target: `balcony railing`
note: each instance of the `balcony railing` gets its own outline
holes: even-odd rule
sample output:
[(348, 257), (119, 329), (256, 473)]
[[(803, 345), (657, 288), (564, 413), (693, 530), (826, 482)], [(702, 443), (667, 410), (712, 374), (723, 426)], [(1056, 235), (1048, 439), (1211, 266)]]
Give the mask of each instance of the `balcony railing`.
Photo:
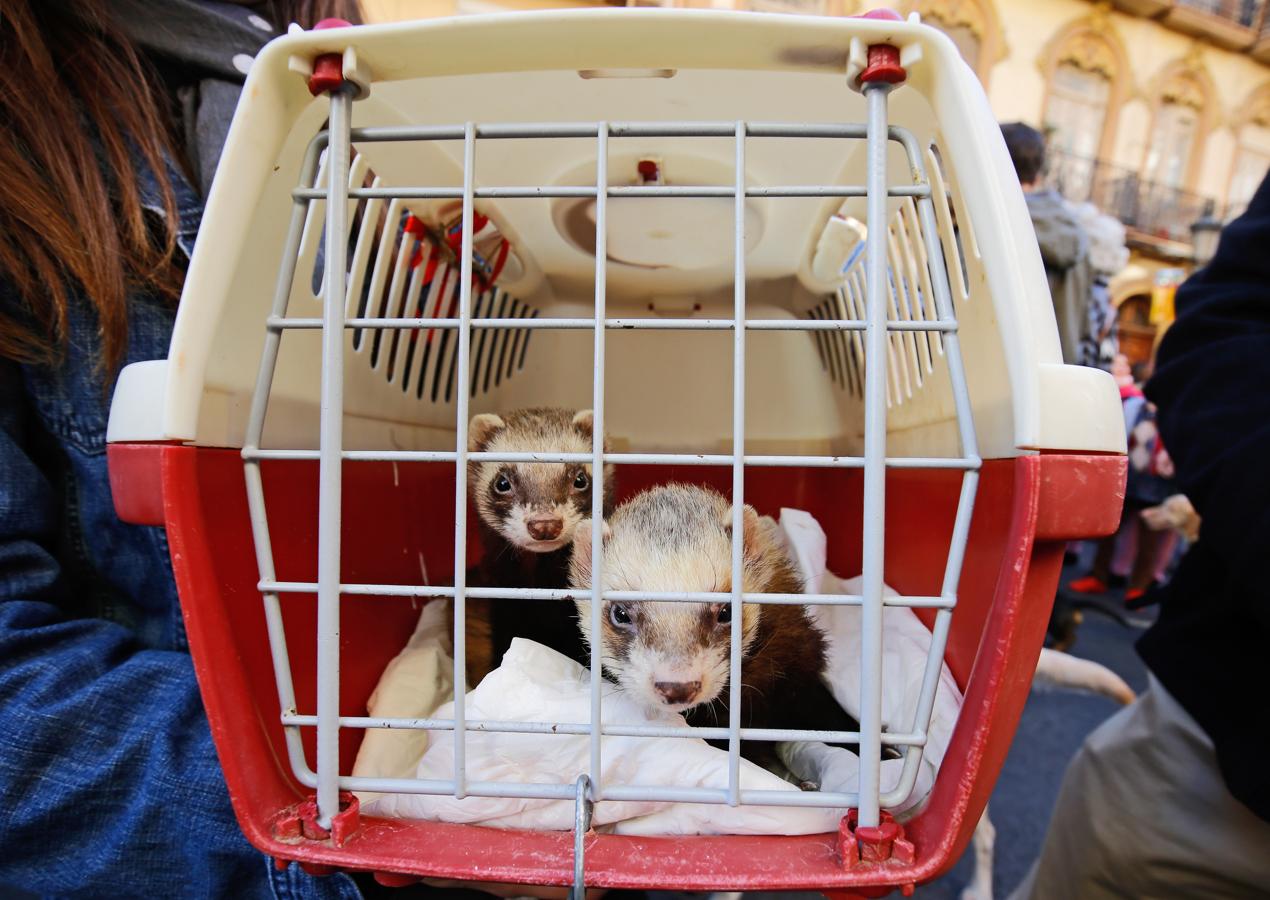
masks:
[(1143, 179), (1133, 170), (1103, 161), (1051, 150), (1046, 183), (1072, 202), (1092, 202), (1103, 212), (1115, 217), (1139, 237), (1189, 244), (1191, 240), (1190, 224), (1201, 218), (1207, 208), (1215, 208), (1220, 219), (1224, 211), (1210, 199), (1195, 193)]
[(1243, 27), (1251, 28), (1257, 25), (1261, 18), (1261, 10), (1266, 0), (1177, 0), (1177, 5), (1188, 7), (1228, 21)]

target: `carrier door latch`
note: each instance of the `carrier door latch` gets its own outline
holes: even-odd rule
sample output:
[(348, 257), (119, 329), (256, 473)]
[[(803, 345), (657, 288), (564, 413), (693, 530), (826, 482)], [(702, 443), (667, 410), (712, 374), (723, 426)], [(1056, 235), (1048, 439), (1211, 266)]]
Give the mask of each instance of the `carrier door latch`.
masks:
[[(904, 828), (888, 813), (882, 810), (879, 825), (875, 827), (858, 827), (858, 811), (852, 808), (840, 823), (838, 835), (838, 850), (841, 863), (844, 868), (880, 864), (911, 865), (915, 862), (916, 856), (914, 844), (906, 838)], [(902, 894), (907, 897), (913, 893), (914, 884), (899, 885)]]
[(323, 841), (328, 839), (336, 846), (342, 846), (360, 827), (360, 808), (358, 798), (351, 792), (341, 791), (339, 797), (339, 812), (332, 817), (330, 829), (323, 828), (318, 823), (318, 810), (316, 796), (312, 795), (285, 813), (274, 823), (274, 835), (281, 840), (302, 840)]
[[(348, 46), (341, 52), (323, 53), (311, 59), (294, 53), (288, 60), (288, 68), (306, 78), (309, 91), (315, 97), (335, 90), (348, 89), (355, 100), (364, 99), (369, 93), (372, 79), (368, 68), (358, 55), (354, 46)], [(327, 18), (315, 24), (313, 31), (352, 27), (352, 23), (341, 19)], [(304, 32), (301, 27), (293, 24), (288, 33)]]
[(591, 833), (594, 803), (592, 782), (586, 774), (581, 774), (575, 784), (574, 870), (574, 881), (569, 900), (586, 900), (585, 882), (584, 841), (587, 834)]

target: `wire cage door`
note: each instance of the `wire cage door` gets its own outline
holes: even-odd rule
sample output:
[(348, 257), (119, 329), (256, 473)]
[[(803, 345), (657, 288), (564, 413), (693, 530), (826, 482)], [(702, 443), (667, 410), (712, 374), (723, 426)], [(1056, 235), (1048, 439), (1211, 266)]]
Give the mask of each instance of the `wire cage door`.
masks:
[[(965, 553), (981, 466), (930, 181), (918, 142), (908, 130), (887, 123), (889, 83), (864, 84), (869, 120), (858, 124), (824, 125), (751, 122), (591, 122), (557, 125), (479, 124), (352, 128), (352, 91), (331, 90), (329, 127), (311, 142), (293, 198), (294, 206), (242, 453), (262, 595), (290, 764), (297, 781), (316, 790), (317, 824), (328, 829), (341, 808), (342, 790), (577, 800), (580, 821), (599, 800), (643, 800), (852, 808), (859, 828), (877, 827), (885, 809), (905, 801), (913, 790), (925, 743)], [(591, 598), (592, 633), (600, 633), (601, 600), (731, 603), (730, 720), (727, 729), (597, 725), (601, 720), (600, 643), (591, 648), (591, 722), (551, 723), (552, 732), (588, 736), (590, 766), (560, 784), (484, 783), (467, 778), (465, 736), (473, 730), (533, 733), (545, 730), (541, 723), (473, 721), (465, 713), (463, 688), (455, 689), (452, 719), (377, 719), (339, 715), (341, 598), (358, 595), (451, 599), (454, 606), (454, 682), (465, 683), (465, 601), (469, 598), (500, 600)], [(741, 540), (732, 540), (732, 592), (606, 592), (601, 589), (604, 464), (730, 466), (734, 535), (741, 535), (746, 469), (789, 466), (862, 470), (864, 490), (862, 533), (863, 589), (859, 595), (744, 593)], [(732, 335), (732, 449), (728, 454), (606, 452), (597, 438), (590, 453), (469, 453), (465, 436), (473, 385), (473, 329), (572, 329), (592, 332), (594, 434), (605, 433), (606, 337), (609, 330), (721, 330)], [(469, 527), (466, 469), (471, 462), (589, 462), (593, 474), (591, 591), (467, 587), (465, 580)], [(614, 197), (728, 198), (734, 205), (733, 313), (727, 318), (609, 318), (606, 311), (608, 201)], [(741, 728), (741, 610), (743, 603), (858, 605), (862, 610), (859, 733)], [(473, 236), (477, 200), (583, 196), (595, 202), (595, 271), (592, 316), (524, 318), (474, 315)], [(848, 335), (862, 356), (864, 450), (860, 456), (764, 455), (746, 453), (746, 334), (762, 329)], [(454, 575), (453, 586), (341, 583), (341, 480), (346, 465), (373, 461), (454, 465)], [(865, 197), (868, 214), (865, 252), (844, 280), (863, 313), (849, 318), (846, 302), (812, 319), (749, 319), (746, 304), (746, 201), (754, 197)], [(343, 392), (349, 333), (427, 331), (454, 333), (454, 450), (345, 450)], [(353, 204), (445, 198), (462, 202), (457, 315), (357, 315), (358, 295), (350, 284), (350, 210)], [(883, 596), (887, 469), (960, 469), (960, 494), (940, 591), (935, 596)], [(938, 341), (948, 366), (961, 451), (950, 457), (887, 456), (888, 363), (893, 335), (922, 335)], [(728, 741), (729, 777), (726, 789), (666, 788), (606, 783), (601, 774), (603, 734), (717, 738)], [(794, 793), (740, 789), (740, 740), (811, 740), (859, 743), (860, 791)], [(276, 577), (262, 462), (316, 458), (319, 464), (317, 581), (284, 583)], [(320, 328), (322, 363), (320, 444), (318, 450), (262, 449), (261, 442), (278, 353), (285, 332)], [(734, 143), (733, 185), (610, 185), (610, 139), (631, 137), (726, 138)], [(454, 775), (444, 780), (354, 777), (339, 771), (339, 732), (370, 727), (446, 730), (454, 733)], [(595, 186), (478, 186), (477, 149), (484, 141), (562, 138), (594, 140)], [(798, 140), (809, 138), (864, 142), (868, 152), (865, 184), (754, 185), (746, 183), (746, 144), (754, 139)], [(903, 731), (884, 732), (881, 713), (882, 615), (884, 606), (934, 609), (931, 644), (918, 701)], [(462, 186), (365, 186), (352, 152), (359, 143), (462, 141)], [(279, 597), (299, 593), (317, 595), (316, 710), (297, 710)], [(325, 201), (321, 319), (288, 314), (301, 243), (315, 201)], [(922, 271), (916, 299), (897, 291), (887, 203), (897, 197), (915, 217)], [(904, 765), (898, 785), (883, 791), (879, 774), (884, 745), (902, 750)], [(892, 183), (886, 157), (890, 142), (904, 149), (908, 177)], [(304, 728), (316, 728), (316, 767), (309, 766), (300, 737)], [(320, 160), (326, 185), (317, 186)]]

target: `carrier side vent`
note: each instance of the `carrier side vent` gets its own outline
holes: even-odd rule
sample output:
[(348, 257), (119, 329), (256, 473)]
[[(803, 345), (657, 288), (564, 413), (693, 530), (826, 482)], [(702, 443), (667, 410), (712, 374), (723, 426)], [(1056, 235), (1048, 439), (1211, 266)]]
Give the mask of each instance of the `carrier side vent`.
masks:
[[(349, 233), (349, 273), (346, 315), (359, 318), (453, 318), (459, 315), (459, 261), (400, 199), (371, 198), (358, 200), (351, 210)], [(425, 402), (451, 404), (455, 399), (457, 339), (454, 328), (415, 328), (369, 329), (353, 328), (350, 365), (364, 365), (381, 374), (386, 383)], [(531, 331), (527, 328), (472, 328), (471, 396), (489, 393), (524, 367)], [(540, 311), (496, 286), (487, 289), (473, 284), (472, 318), (528, 319), (538, 317)], [(324, 216), (321, 202), (312, 204), (301, 246), (301, 258), (312, 257), (311, 295), (313, 304), (320, 308), (323, 272)], [(350, 186), (387, 187), (358, 155), (350, 168)], [(326, 162), (323, 158), (312, 186), (326, 187)]]
[[(905, 198), (888, 225), (888, 265), (887, 318), (893, 322), (933, 321), (937, 319), (929, 262), (915, 202), (912, 198)], [(892, 331), (887, 338), (888, 367), (887, 388), (887, 406), (899, 405), (923, 389), (929, 377), (941, 363), (944, 354), (943, 337), (938, 331)], [(818, 354), (829, 377), (851, 396), (863, 398), (864, 336), (859, 330), (828, 330), (813, 332)], [(862, 254), (844, 274), (841, 287), (807, 312), (809, 318), (820, 320), (844, 320), (863, 321), (866, 317), (865, 294), (865, 262)]]

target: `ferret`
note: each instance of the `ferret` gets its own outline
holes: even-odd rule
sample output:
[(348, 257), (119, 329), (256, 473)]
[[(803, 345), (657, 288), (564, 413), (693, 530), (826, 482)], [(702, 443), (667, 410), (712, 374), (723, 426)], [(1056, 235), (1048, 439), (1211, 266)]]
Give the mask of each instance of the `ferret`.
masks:
[[(470, 462), (468, 466), (468, 493), (477, 511), (483, 548), (482, 562), (469, 572), (468, 584), (481, 587), (566, 588), (571, 545), (580, 521), (590, 526), (592, 488), (590, 463), (522, 463)], [(529, 638), (584, 662), (585, 648), (573, 622), (574, 606), (568, 602), (551, 600), (471, 600), (467, 601), (467, 674), (473, 685), (499, 664), (513, 637)], [(535, 407), (501, 415), (480, 414), (471, 418), (468, 435), (468, 451), (592, 453), (593, 411)], [(604, 466), (604, 509), (611, 509), (614, 483), (613, 466)]]
[[(605, 601), (601, 616), (601, 656), (605, 676), (649, 708), (683, 712), (690, 726), (728, 727), (732, 604), (643, 601), (628, 603)], [(649, 489), (621, 505), (610, 517), (602, 551), (602, 583), (605, 590), (728, 592), (732, 591), (732, 505), (716, 491), (679, 483)], [(742, 605), (741, 727), (857, 731), (858, 723), (838, 705), (821, 679), (826, 666), (826, 637), (802, 605)], [(743, 567), (745, 592), (801, 594), (803, 586), (776, 525), (747, 505), (743, 512)], [(570, 565), (570, 582), (575, 589), (591, 587), (591, 542), (588, 522), (577, 528)], [(776, 761), (773, 741), (743, 741), (742, 755), (771, 769)], [(579, 627), (588, 646), (598, 637), (591, 633), (591, 600), (576, 600)]]

